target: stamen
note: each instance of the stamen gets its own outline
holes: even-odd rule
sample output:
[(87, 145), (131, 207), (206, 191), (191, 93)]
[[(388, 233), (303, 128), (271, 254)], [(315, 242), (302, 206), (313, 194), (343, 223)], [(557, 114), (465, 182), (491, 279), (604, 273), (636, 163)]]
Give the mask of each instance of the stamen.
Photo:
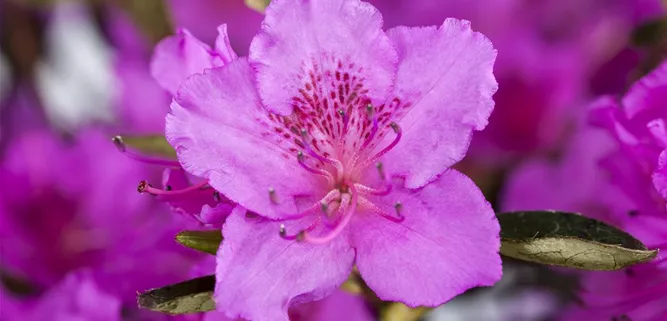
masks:
[(169, 167), (175, 167), (180, 168), (180, 164), (178, 161), (165, 159), (155, 158), (139, 154), (133, 151), (128, 150), (127, 146), (125, 145), (120, 136), (116, 136), (112, 138), (112, 141), (118, 150), (130, 158), (140, 162), (157, 165)]
[(284, 224), (280, 224), (279, 236), (284, 239), (287, 240), (294, 240), (301, 241), (303, 240), (306, 233), (306, 232), (311, 231), (316, 227), (320, 220), (318, 219), (309, 225), (306, 229), (302, 230), (296, 234), (291, 235), (287, 235), (287, 232)]
[(362, 168), (367, 166), (372, 163), (376, 162), (377, 160), (388, 152), (396, 146), (400, 140), (402, 136), (402, 131), (400, 127), (397, 123), (393, 122), (390, 125), (391, 127), (397, 135), (395, 139), (389, 145), (365, 162), (362, 166)]
[(373, 104), (368, 104), (366, 107), (367, 117), (371, 120), (374, 115), (374, 109), (372, 105)]
[(358, 192), (354, 186), (355, 185), (350, 185), (351, 197), (350, 205), (343, 214), (342, 220), (336, 225), (330, 233), (323, 236), (316, 237), (309, 234), (310, 231), (304, 231), (303, 236), (303, 241), (312, 244), (325, 244), (331, 241), (339, 235), (345, 228), (349, 223), (356, 210), (358, 199)]
[(310, 146), (308, 142), (308, 137), (309, 139), (308, 133), (304, 128), (301, 132), (302, 139), (306, 152), (311, 156), (320, 161), (324, 163), (332, 164), (336, 169), (339, 177), (343, 175), (344, 168), (341, 162), (335, 159), (331, 159), (321, 156), (314, 151)]
[(401, 202), (396, 202), (394, 206), (394, 207), (396, 211), (397, 216), (402, 217), (401, 211), (403, 207)]
[(361, 184), (355, 184), (355, 187), (357, 187), (360, 193), (368, 194), (378, 196), (385, 196), (389, 194), (392, 190), (392, 186), (390, 183), (386, 183), (384, 189), (377, 189), (371, 188)]
[(303, 235), (304, 233), (305, 232), (301, 231), (299, 233), (292, 235), (287, 236), (286, 230), (284, 224), (282, 224), (280, 225), (279, 236), (282, 238), (286, 240), (299, 240), (303, 239)]
[(215, 202), (219, 202), (221, 201), (221, 197), (219, 192), (218, 191), (214, 191), (213, 194), (213, 198)]
[(330, 212), (329, 209), (329, 204), (324, 202), (322, 202), (321, 205), (321, 211), (323, 215), (327, 218), (324, 221), (324, 222), (327, 227), (331, 228), (335, 227), (335, 223), (334, 225), (332, 221), (332, 216), (333, 212)]
[(278, 197), (277, 197), (275, 189), (272, 187), (271, 187), (268, 189), (269, 197), (272, 203), (277, 204), (278, 202)]
[(362, 207), (369, 209), (374, 213), (384, 218), (396, 223), (399, 223), (405, 220), (405, 217), (399, 214), (398, 212), (398, 216), (393, 216), (388, 214), (371, 202), (365, 199), (366, 198), (361, 198), (360, 203)]
[(348, 128), (348, 123), (349, 119), (347, 114), (345, 113), (343, 109), (339, 109), (338, 112), (340, 114), (343, 121), (344, 126), (343, 130), (343, 134), (344, 136), (347, 132)]
[(147, 183), (147, 181), (141, 181), (138, 186), (137, 189), (139, 193), (148, 193), (152, 195), (159, 196), (172, 196), (181, 195), (200, 190), (206, 188), (211, 188), (208, 186), (208, 182), (209, 181), (206, 180), (183, 189), (177, 190), (172, 190), (170, 186), (167, 186), (167, 190), (158, 189)]
[(372, 105), (368, 104), (366, 108), (367, 113), (367, 117), (372, 120), (372, 127), (368, 137), (366, 138), (364, 142), (360, 148), (360, 150), (364, 150), (370, 143), (373, 139), (378, 130), (379, 125), (377, 117), (375, 117), (374, 109)]
[(312, 168), (306, 164), (305, 163), (305, 157), (303, 153), (304, 152), (299, 151), (297, 157), (299, 163), (302, 167), (303, 168), (312, 173), (318, 175), (325, 176), (330, 184), (332, 184), (334, 180), (333, 176), (327, 171)]
[(383, 168), (383, 164), (382, 162), (378, 162), (376, 165), (376, 167), (377, 169), (381, 180), (384, 181), (386, 179), (385, 174)]

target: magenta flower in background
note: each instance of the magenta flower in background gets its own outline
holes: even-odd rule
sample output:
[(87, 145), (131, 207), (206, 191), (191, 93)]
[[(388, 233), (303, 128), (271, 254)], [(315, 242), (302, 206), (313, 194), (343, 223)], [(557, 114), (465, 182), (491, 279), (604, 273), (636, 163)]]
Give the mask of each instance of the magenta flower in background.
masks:
[(18, 300), (8, 293), (3, 293), (4, 289), (0, 288), (0, 300), (1, 304), (0, 315), (3, 321), (33, 321), (56, 320), (83, 320), (118, 321), (122, 320), (121, 303), (118, 298), (106, 293), (97, 286), (89, 270), (82, 270), (69, 274), (62, 280), (36, 299)]
[(28, 321), (61, 320), (119, 321), (123, 320), (121, 309), (121, 302), (118, 297), (105, 293), (95, 282), (89, 270), (69, 274), (61, 281), (45, 293), (38, 299), (28, 303), (24, 307), (24, 311), (13, 318), (2, 319), (6, 321)]
[(263, 18), (262, 14), (248, 7), (244, 0), (201, 0), (194, 2), (187, 0), (169, 0), (168, 3), (174, 21), (174, 25), (186, 28), (196, 37), (206, 43), (213, 43), (217, 36), (216, 29), (220, 24), (225, 23), (229, 26), (230, 32), (231, 47), (242, 55), (246, 55), (251, 41), (258, 31)]
[(0, 287), (0, 302), (2, 302), (2, 307), (0, 310), (0, 319), (9, 321), (18, 320), (20, 319), (18, 318), (23, 316), (22, 312), (24, 308), (23, 303), (18, 299), (13, 296), (13, 294), (8, 292), (4, 287)]
[[(590, 113), (590, 121), (597, 127), (580, 127), (571, 147), (556, 165), (541, 161), (529, 163), (518, 170), (508, 184), (505, 196), (504, 210), (534, 209), (548, 207), (561, 210), (577, 211), (613, 224), (627, 231), (652, 248), (664, 250), (667, 244), (667, 213), (663, 191), (664, 151), (667, 147), (667, 136), (663, 124), (667, 115), (667, 107), (664, 102), (667, 97), (667, 62), (662, 65), (633, 85), (620, 102), (610, 97), (602, 97), (594, 105)], [(664, 320), (667, 316), (667, 265), (660, 254), (654, 261), (617, 272), (593, 272), (584, 274), (582, 298), (585, 304), (580, 308), (574, 309), (563, 317), (568, 320)]]
[(288, 306), (323, 298), (344, 282), (355, 263), (365, 281), (382, 300), (400, 300), (411, 306), (437, 306), (469, 288), (494, 284), (501, 276), (498, 233), (499, 229), (492, 210), (477, 187), (465, 176), (449, 168), (464, 156), (473, 130), (483, 129), (494, 104), (491, 98), (497, 87), (492, 72), (495, 52), (487, 38), (471, 31), (468, 22), (448, 18), (441, 27), (417, 28), (398, 27), (384, 33), (380, 13), (366, 2), (340, 0), (336, 1), (272, 1), (260, 32), (251, 45), (249, 58), (237, 58), (221, 66), (190, 77), (180, 86), (167, 121), (167, 138), (176, 149), (185, 171), (208, 180), (209, 185), (238, 204), (222, 228), (225, 240), (218, 254), (216, 304), (227, 316), (261, 320), (286, 320)]
[(113, 61), (114, 77), (117, 89), (114, 97), (113, 106), (122, 126), (118, 131), (125, 131), (134, 134), (152, 134), (164, 132), (164, 119), (172, 96), (162, 88), (152, 77), (149, 71), (149, 64), (151, 51), (150, 44), (140, 33), (127, 16), (117, 9), (109, 8), (107, 22), (111, 41), (115, 46), (115, 60)]
[[(136, 194), (136, 176), (150, 174), (145, 165), (133, 161), (118, 153), (102, 130), (83, 130), (67, 142), (46, 128), (14, 132), (4, 153), (0, 169), (0, 267), (8, 276), (28, 283), (38, 294), (14, 299), (27, 304), (46, 305), (29, 313), (48, 313), (52, 305), (62, 305), (64, 315), (70, 315), (69, 305), (88, 305), (85, 313), (97, 313), (120, 301), (130, 313), (139, 313), (136, 307), (136, 292), (182, 280), (200, 256), (177, 245), (173, 240), (175, 233), (189, 224), (168, 214), (168, 210)], [(77, 281), (64, 281), (83, 269), (88, 269), (86, 279), (97, 285), (89, 287)], [(107, 320), (100, 315), (80, 316), (82, 320)], [(101, 308), (95, 298), (98, 294), (107, 305)], [(73, 282), (84, 288), (68, 292)], [(19, 319), (29, 318), (25, 311), (20, 310)], [(146, 318), (152, 320), (162, 315), (146, 314)], [(46, 320), (38, 315), (35, 320)], [(93, 291), (94, 286), (102, 292)]]
[[(485, 130), (476, 134), (467, 159), (479, 163), (499, 167), (515, 157), (559, 149), (570, 123), (584, 112), (580, 107), (588, 94), (588, 84), (592, 76), (603, 63), (608, 60), (626, 44), (632, 28), (664, 11), (659, 0), (567, 1), (558, 0), (536, 1), (515, 0), (467, 1), (451, 0), (390, 1), (376, 0), (371, 2), (377, 5), (384, 14), (386, 25), (419, 25), (436, 23), (446, 17), (452, 17), (469, 20), (493, 42), (500, 53), (494, 71), (499, 83), (498, 93), (494, 97), (496, 107)], [(607, 66), (605, 72), (620, 75), (619, 66)], [(637, 65), (635, 60), (631, 67), (622, 66), (624, 77), (629, 78), (628, 73)], [(595, 84), (601, 88), (605, 84)]]

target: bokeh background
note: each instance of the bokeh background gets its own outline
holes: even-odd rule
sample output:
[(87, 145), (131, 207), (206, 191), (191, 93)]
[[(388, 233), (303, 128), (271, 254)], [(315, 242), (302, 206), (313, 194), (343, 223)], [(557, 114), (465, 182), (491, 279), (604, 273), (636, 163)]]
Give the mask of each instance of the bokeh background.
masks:
[[(185, 249), (172, 240), (177, 231), (198, 227), (194, 221), (171, 212), (167, 206), (135, 191), (139, 180), (160, 181), (160, 168), (136, 162), (119, 152), (109, 140), (115, 134), (161, 134), (171, 97), (151, 76), (150, 61), (154, 45), (181, 27), (212, 46), (218, 24), (227, 23), (231, 44), (240, 55), (246, 54), (251, 40), (260, 27), (264, 0), (91, 0), (87, 1), (25, 0), (0, 0), (0, 279), (0, 320), (201, 320), (206, 316), (168, 317), (136, 308), (136, 292), (214, 272), (211, 257)], [(498, 211), (504, 208), (503, 197), (508, 178), (519, 165), (536, 158), (557, 159), (571, 143), (572, 136), (586, 114), (586, 105), (601, 94), (622, 95), (633, 82), (659, 64), (667, 51), (664, 17), (666, 2), (658, 0), (369, 0), (383, 13), (386, 29), (398, 25), (439, 25), (447, 16), (471, 20), (473, 28), (489, 37), (499, 52), (494, 71), (500, 87), (495, 97), (496, 106), (486, 130), (475, 134), (468, 156), (456, 166), (475, 180)], [(557, 320), (560, 314), (578, 301), (578, 273), (506, 260), (504, 278), (496, 287), (473, 290), (422, 317), (428, 320)]]

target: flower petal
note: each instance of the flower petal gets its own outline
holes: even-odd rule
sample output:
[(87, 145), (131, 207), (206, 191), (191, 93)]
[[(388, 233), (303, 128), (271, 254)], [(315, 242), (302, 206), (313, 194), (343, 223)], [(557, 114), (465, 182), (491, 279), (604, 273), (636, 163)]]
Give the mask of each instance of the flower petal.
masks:
[[(496, 52), (488, 39), (481, 34), (472, 31), (468, 21), (453, 19), (447, 19), (440, 28), (415, 28), (399, 27), (389, 30), (388, 34), (399, 53), (399, 66), (395, 89), (398, 106), (393, 106), (396, 119), (403, 130), (402, 141), (386, 156), (386, 162), (395, 174), (406, 175), (406, 187), (415, 188), (423, 185), (463, 158), (467, 150), (473, 130), (480, 130), (485, 127), (494, 105), (492, 96), (497, 89), (497, 84), (492, 72)], [(386, 137), (387, 145), (394, 137)]]
[[(166, 198), (164, 199), (176, 213), (189, 217), (193, 217), (202, 223), (217, 227), (221, 227), (224, 220), (233, 208), (235, 206), (221, 194), (218, 201), (211, 189), (190, 192), (179, 197)], [(166, 168), (163, 173), (163, 186), (178, 190), (189, 188), (192, 184), (186, 172), (181, 169)]]
[(419, 191), (399, 190), (381, 199), (371, 200), (386, 213), (395, 214), (394, 203), (401, 201), (404, 221), (396, 223), (369, 211), (359, 212), (352, 223), (351, 241), (357, 252), (356, 264), (363, 278), (381, 299), (387, 301), (400, 301), (410, 306), (437, 306), (472, 287), (492, 285), (500, 279), (502, 274), (500, 257), (498, 253), (500, 245), (499, 234), (500, 229), (492, 208), (476, 185), (467, 177), (457, 171), (449, 170)]
[(667, 150), (661, 152), (658, 162), (657, 168), (656, 169), (652, 176), (653, 185), (658, 192), (662, 197), (663, 199), (667, 199)]
[(227, 63), (239, 57), (234, 50), (231, 45), (227, 30), (227, 24), (223, 24), (217, 27), (218, 35), (215, 42), (215, 49), (216, 53), (220, 56), (225, 63)]
[(311, 85), (322, 90), (321, 96), (326, 97), (339, 92), (337, 85), (328, 79), (322, 80), (328, 76), (347, 73), (359, 80), (364, 95), (374, 103), (381, 104), (389, 94), (395, 73), (397, 59), (395, 51), (386, 35), (382, 30), (382, 18), (380, 13), (370, 4), (356, 0), (274, 0), (269, 6), (260, 32), (252, 41), (250, 51), (250, 60), (256, 70), (260, 94), (265, 105), (276, 113), (286, 115), (292, 112), (293, 97), (301, 97), (300, 92)]
[(34, 321), (41, 320), (88, 320), (111, 321), (118, 321), (122, 320), (121, 301), (116, 297), (104, 291), (102, 287), (97, 284), (94, 277), (87, 268), (82, 270), (76, 270), (68, 274), (56, 285), (52, 287), (33, 304), (30, 308), (25, 310), (22, 320)]
[[(295, 196), (311, 195), (322, 181), (302, 168), (294, 155), (298, 148), (286, 132), (279, 133), (274, 127), (276, 118), (268, 113), (261, 105), (255, 89), (250, 67), (246, 59), (240, 58), (223, 67), (209, 70), (204, 74), (192, 76), (182, 85), (172, 107), (172, 113), (167, 116), (166, 137), (175, 148), (185, 170), (196, 176), (208, 179), (211, 186), (231, 200), (254, 212), (267, 217), (276, 218), (296, 213)], [(276, 191), (272, 197), (268, 194), (271, 187)]]
[(653, 118), (656, 114), (665, 117), (664, 107), (664, 102), (667, 98), (667, 60), (647, 75), (638, 80), (629, 90), (627, 94), (622, 101), (626, 114), (628, 118), (636, 118), (640, 113), (653, 112)]
[[(327, 245), (314, 245), (282, 239), (279, 235), (279, 222), (269, 221), (261, 217), (249, 218), (245, 216), (245, 210), (239, 207), (228, 218), (223, 228), (224, 241), (217, 255), (216, 285), (215, 294), (216, 306), (219, 311), (225, 311), (228, 317), (238, 317), (258, 321), (267, 320), (271, 321), (288, 320), (288, 309), (290, 305), (321, 299), (330, 294), (345, 281), (352, 268), (355, 254), (348, 242), (348, 238), (342, 235)], [(287, 230), (299, 231), (299, 224), (287, 223)]]
[(224, 65), (234, 58), (233, 51), (229, 46), (228, 38), (226, 32), (226, 26), (222, 25), (218, 29), (221, 34), (216, 42), (216, 52), (196, 38), (188, 31), (184, 29), (177, 30), (176, 35), (166, 38), (157, 45), (150, 65), (151, 73), (157, 82), (174, 96), (180, 84), (188, 77), (193, 74), (203, 72), (205, 69)]
[(290, 309), (289, 313), (291, 321), (337, 321), (341, 320), (352, 321), (369, 321), (377, 319), (372, 314), (367, 303), (362, 295), (357, 295), (348, 293), (337, 289), (334, 293), (322, 300), (301, 305), (294, 308)]

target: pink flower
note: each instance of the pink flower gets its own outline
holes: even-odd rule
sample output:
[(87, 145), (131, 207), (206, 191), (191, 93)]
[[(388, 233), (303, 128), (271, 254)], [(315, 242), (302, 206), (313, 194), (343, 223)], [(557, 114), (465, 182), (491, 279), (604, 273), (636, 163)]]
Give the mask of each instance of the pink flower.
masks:
[[(590, 120), (598, 127), (581, 127), (569, 149), (557, 165), (541, 161), (527, 164), (516, 172), (508, 185), (505, 201), (505, 209), (515, 210), (550, 207), (555, 209), (577, 211), (613, 224), (637, 237), (651, 248), (665, 249), (667, 245), (667, 213), (663, 191), (664, 150), (667, 146), (667, 136), (662, 127), (667, 111), (664, 102), (667, 97), (667, 63), (663, 63), (660, 67), (634, 84), (620, 102), (610, 97), (603, 97), (595, 103), (590, 113)], [(640, 321), (665, 320), (667, 316), (665, 301), (667, 294), (667, 261), (660, 255), (654, 261), (617, 272), (600, 272), (586, 273), (583, 279), (582, 307), (569, 311), (564, 318), (568, 320), (631, 320)]]
[(238, 205), (222, 227), (225, 240), (218, 254), (216, 302), (218, 308), (229, 316), (258, 320), (286, 320), (289, 306), (322, 298), (333, 292), (347, 277), (355, 263), (367, 284), (384, 300), (402, 301), (409, 305), (436, 306), (474, 286), (493, 285), (501, 276), (498, 233), (499, 228), (491, 207), (471, 180), (449, 167), (464, 157), (473, 131), (484, 129), (492, 109), (496, 83), (492, 73), (495, 52), (486, 37), (471, 31), (468, 22), (448, 18), (441, 27), (415, 28), (399, 27), (383, 32), (381, 14), (367, 3), (354, 0), (316, 1), (276, 0), (268, 7), (262, 28), (250, 46), (250, 58), (236, 58), (222, 66), (189, 77), (180, 87), (167, 120), (166, 137), (177, 151), (180, 162), (188, 173), (207, 179), (208, 184)]

